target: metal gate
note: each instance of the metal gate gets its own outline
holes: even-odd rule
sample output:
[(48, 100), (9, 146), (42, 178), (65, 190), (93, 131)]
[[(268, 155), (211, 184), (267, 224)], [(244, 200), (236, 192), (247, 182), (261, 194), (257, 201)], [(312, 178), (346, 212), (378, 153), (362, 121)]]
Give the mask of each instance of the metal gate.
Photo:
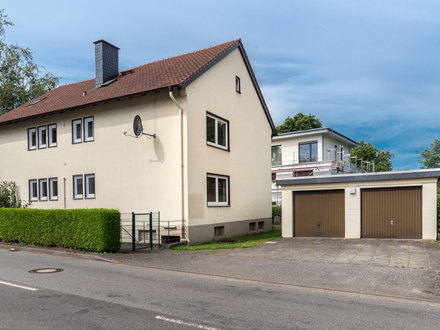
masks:
[(161, 243), (160, 224), (160, 212), (155, 213), (151, 212), (147, 213), (137, 213), (131, 212), (131, 220), (128, 213), (121, 215), (121, 243), (123, 247), (131, 246), (132, 251), (149, 248), (151, 249), (155, 246), (160, 247)]
[(361, 217), (362, 232), (361, 237), (366, 238), (397, 238), (422, 239), (422, 186), (414, 187), (378, 188), (364, 189), (361, 190)]
[(323, 191), (298, 191), (293, 193), (294, 219), (294, 236), (299, 237), (345, 237), (345, 203), (344, 190), (325, 190)]

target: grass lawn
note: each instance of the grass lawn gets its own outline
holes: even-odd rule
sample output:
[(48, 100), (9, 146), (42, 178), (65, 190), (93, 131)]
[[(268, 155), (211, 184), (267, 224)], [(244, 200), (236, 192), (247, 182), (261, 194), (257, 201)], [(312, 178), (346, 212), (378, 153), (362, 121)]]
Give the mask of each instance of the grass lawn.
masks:
[(247, 248), (252, 247), (265, 242), (279, 238), (281, 238), (281, 226), (273, 226), (273, 230), (269, 232), (257, 234), (253, 234), (242, 236), (238, 236), (226, 239), (224, 241), (220, 241), (214, 240), (210, 242), (198, 245), (188, 246), (180, 246), (171, 248), (174, 250), (203, 250), (224, 249), (243, 248)]

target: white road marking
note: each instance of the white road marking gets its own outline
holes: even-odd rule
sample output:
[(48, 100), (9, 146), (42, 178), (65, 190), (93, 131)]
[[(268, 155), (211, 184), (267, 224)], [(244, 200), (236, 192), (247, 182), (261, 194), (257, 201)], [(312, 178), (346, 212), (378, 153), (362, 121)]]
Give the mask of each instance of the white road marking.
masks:
[(187, 323), (185, 322), (180, 320), (170, 319), (159, 315), (155, 317), (157, 319), (183, 325), (194, 327), (199, 329), (208, 330), (220, 330), (220, 329), (197, 324), (193, 323)]
[(0, 284), (1, 284), (5, 285), (19, 288), (28, 290), (33, 291), (38, 291), (38, 289), (36, 288), (29, 287), (15, 284), (7, 282), (1, 281), (0, 280)]

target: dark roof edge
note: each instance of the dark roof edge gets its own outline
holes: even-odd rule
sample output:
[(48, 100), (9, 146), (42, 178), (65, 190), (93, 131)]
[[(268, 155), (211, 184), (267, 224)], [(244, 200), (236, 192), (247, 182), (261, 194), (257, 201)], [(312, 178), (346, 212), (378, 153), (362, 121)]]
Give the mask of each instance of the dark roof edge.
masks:
[(341, 140), (345, 140), (349, 145), (350, 143), (356, 146), (359, 144), (359, 143), (352, 139), (331, 128), (327, 127), (321, 127), (323, 128), (319, 128), (304, 130), (277, 134), (277, 136), (273, 138), (276, 140), (286, 139), (287, 138), (294, 137), (295, 135), (316, 134), (329, 132), (338, 136), (340, 141)]
[(153, 93), (161, 90), (168, 91), (171, 87), (178, 87), (174, 85), (170, 86), (167, 86), (135, 93), (131, 94), (127, 94), (122, 96), (119, 96), (102, 100), (88, 103), (77, 106), (62, 108), (40, 114), (35, 114), (11, 120), (0, 122), (0, 126), (7, 125), (18, 122), (29, 120), (34, 118), (43, 117), (49, 115), (71, 111), (97, 105), (115, 101), (135, 97), (140, 95)]
[(188, 78), (177, 87), (180, 89), (184, 89), (191, 83), (220, 61), (238, 47), (240, 51), (253, 83), (259, 98), (264, 110), (270, 126), (272, 131), (272, 135), (276, 135), (276, 129), (272, 118), (260, 88), (246, 52), (242, 43), (241, 39), (237, 39), (231, 46), (224, 51), (198, 71)]
[(424, 169), (422, 170), (399, 171), (389, 172), (366, 173), (360, 174), (346, 174), (338, 175), (320, 176), (279, 180), (276, 183), (281, 186), (311, 184), (344, 182), (367, 181), (375, 181), (407, 179), (428, 178), (440, 178), (440, 169)]

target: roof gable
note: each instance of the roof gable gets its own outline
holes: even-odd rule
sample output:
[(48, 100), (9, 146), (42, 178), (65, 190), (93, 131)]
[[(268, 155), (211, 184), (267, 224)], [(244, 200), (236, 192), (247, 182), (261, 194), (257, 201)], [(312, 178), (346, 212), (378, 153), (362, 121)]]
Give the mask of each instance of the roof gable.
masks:
[[(237, 39), (226, 43), (185, 54), (153, 62), (127, 70), (121, 71), (117, 79), (99, 88), (95, 88), (95, 78), (79, 82), (61, 86), (38, 97), (9, 112), (0, 116), (0, 125), (44, 115), (83, 107), (103, 102), (132, 96), (166, 88), (176, 88), (183, 89), (236, 48), (239, 48), (248, 69), (274, 135), (275, 127), (240, 39)], [(35, 102), (42, 99), (40, 102)]]

